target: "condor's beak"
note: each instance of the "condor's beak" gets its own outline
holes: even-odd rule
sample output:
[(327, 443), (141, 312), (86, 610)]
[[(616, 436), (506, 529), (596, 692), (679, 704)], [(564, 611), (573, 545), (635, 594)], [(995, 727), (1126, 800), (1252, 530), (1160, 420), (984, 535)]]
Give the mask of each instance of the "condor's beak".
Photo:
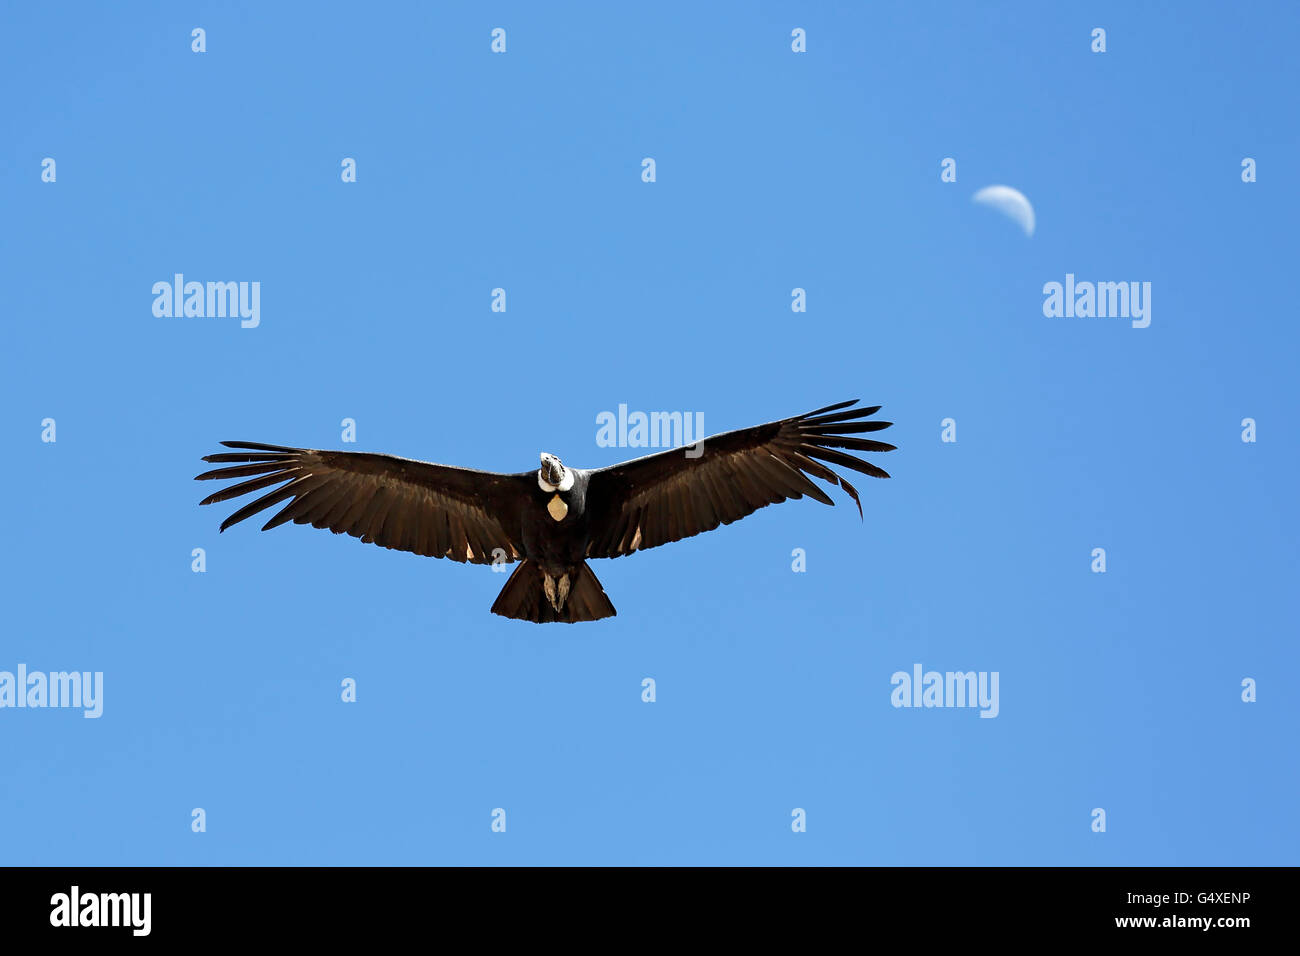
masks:
[(559, 459), (547, 454), (541, 454), (540, 459), (542, 476), (547, 483), (558, 486), (564, 478), (564, 469)]

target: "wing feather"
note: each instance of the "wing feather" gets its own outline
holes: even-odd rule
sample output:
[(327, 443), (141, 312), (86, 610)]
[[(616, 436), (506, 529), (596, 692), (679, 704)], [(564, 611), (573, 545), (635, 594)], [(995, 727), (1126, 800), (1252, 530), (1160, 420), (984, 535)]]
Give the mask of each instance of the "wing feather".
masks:
[(586, 500), (592, 534), (586, 557), (617, 557), (705, 532), (736, 521), (769, 504), (807, 496), (831, 506), (835, 502), (812, 478), (843, 488), (862, 513), (859, 491), (830, 466), (834, 465), (878, 478), (890, 477), (885, 471), (849, 452), (887, 452), (896, 448), (888, 443), (851, 436), (886, 429), (892, 423), (863, 420), (879, 411), (880, 406), (858, 407), (856, 400), (834, 404), (796, 417), (706, 438), (700, 456), (689, 457), (679, 448), (590, 472)]
[(492, 563), (494, 550), (500, 548), (511, 561), (523, 556), (520, 519), (534, 473), (504, 475), (368, 453), (314, 450), (247, 442), (222, 442), (234, 451), (205, 456), (204, 461), (226, 465), (197, 475), (198, 480), (245, 479), (207, 496), (200, 504), (217, 503), (251, 493), (272, 489), (237, 510), (221, 523), (221, 531), (279, 503), (284, 505), (262, 528), (268, 530), (291, 521), (346, 534), (383, 547), (463, 562)]

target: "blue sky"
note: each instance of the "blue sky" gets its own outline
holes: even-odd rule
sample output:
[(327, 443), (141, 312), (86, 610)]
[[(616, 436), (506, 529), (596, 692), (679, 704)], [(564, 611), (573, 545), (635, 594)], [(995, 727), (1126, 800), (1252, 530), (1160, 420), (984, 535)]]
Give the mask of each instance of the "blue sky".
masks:
[[(1, 383), (7, 516), (1, 670), (103, 672), (103, 716), (58, 709), (0, 709), (0, 860), (23, 864), (1296, 864), (1296, 534), (1295, 261), (1299, 14), (1293, 4), (1011, 4), (314, 5), (155, 4), (68, 9), (8, 4), (1, 28), (0, 253), (9, 305)], [(687, 542), (594, 566), (620, 616), (594, 625), (536, 627), (487, 613), (505, 577), (291, 525), (263, 535), (252, 522), (217, 535), (226, 508), (198, 508), (200, 459), (223, 438), (375, 451), (507, 472), (535, 467), (539, 450), (593, 468), (643, 453), (596, 445), (596, 415), (613, 409), (698, 411), (712, 434), (855, 397), (885, 407), (891, 481), (859, 480), (865, 511), (793, 501)], [(260, 322), (153, 316), (153, 283), (186, 278), (260, 282)], [(1151, 322), (1043, 316), (1044, 283), (1081, 280), (1151, 282)], [(891, 674), (924, 669), (999, 673), (1000, 710), (891, 707)], [(1033, 238), (970, 196), (991, 183), (1023, 190), (1038, 214)], [(341, 443), (342, 419), (356, 420), (357, 444)], [(1107, 30), (1105, 54), (1090, 51), (1093, 27)], [(341, 182), (342, 158), (356, 159), (357, 182)], [(489, 50), (494, 27), (506, 29), (506, 53)]]

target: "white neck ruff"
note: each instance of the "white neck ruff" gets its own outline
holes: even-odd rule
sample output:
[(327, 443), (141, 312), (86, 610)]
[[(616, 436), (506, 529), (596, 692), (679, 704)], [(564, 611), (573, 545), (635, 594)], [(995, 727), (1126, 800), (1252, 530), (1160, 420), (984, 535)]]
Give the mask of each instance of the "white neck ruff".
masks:
[(574, 481), (574, 476), (571, 470), (564, 468), (564, 476), (558, 485), (551, 484), (544, 479), (543, 472), (540, 468), (537, 475), (539, 487), (544, 491), (549, 493), (558, 491), (563, 492), (567, 492), (573, 487)]

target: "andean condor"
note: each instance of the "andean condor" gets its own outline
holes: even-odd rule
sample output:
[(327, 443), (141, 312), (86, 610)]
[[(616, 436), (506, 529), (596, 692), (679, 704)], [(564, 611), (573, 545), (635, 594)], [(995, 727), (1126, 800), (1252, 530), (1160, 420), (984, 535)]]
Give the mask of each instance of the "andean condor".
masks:
[(830, 506), (835, 503), (809, 476), (843, 487), (863, 514), (858, 491), (823, 462), (849, 468), (872, 477), (889, 478), (885, 470), (838, 449), (886, 453), (896, 446), (852, 435), (885, 429), (891, 422), (865, 420), (881, 407), (852, 408), (854, 399), (795, 417), (709, 437), (685, 454), (681, 447), (592, 471), (565, 467), (557, 456), (542, 453), (538, 471), (498, 474), (369, 453), (315, 450), (244, 442), (222, 442), (237, 451), (206, 456), (203, 461), (227, 465), (198, 475), (195, 480), (247, 478), (202, 500), (204, 506), (288, 482), (237, 510), (221, 524), (220, 531), (274, 505), (288, 501), (262, 530), (291, 521), (350, 535), (383, 547), (478, 564), (522, 559), (490, 609), (501, 616), (540, 623), (594, 621), (617, 613), (586, 560), (618, 557), (689, 537), (737, 520), (769, 504), (809, 496)]

